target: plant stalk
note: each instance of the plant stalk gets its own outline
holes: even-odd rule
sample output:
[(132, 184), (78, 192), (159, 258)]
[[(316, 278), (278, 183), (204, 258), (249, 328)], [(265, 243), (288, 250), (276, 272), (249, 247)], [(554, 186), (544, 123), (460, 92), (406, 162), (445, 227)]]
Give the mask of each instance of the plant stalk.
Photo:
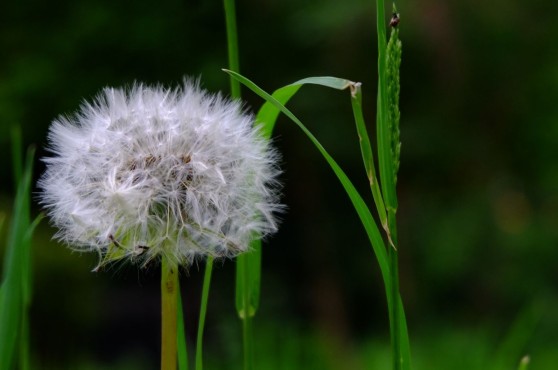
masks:
[(162, 262), (161, 289), (162, 318), (161, 365), (161, 370), (176, 370), (177, 364), (177, 307), (178, 285), (178, 276), (177, 265), (163, 257)]
[(243, 343), (244, 365), (244, 370), (253, 370), (253, 344), (252, 321), (252, 316), (250, 310), (250, 305), (248, 291), (249, 293), (248, 285), (249, 273), (247, 264), (248, 260), (236, 272), (243, 274), (243, 282), (244, 288), (242, 293), (243, 307), (243, 311), (244, 315), (241, 317), (243, 330)]
[(198, 325), (196, 348), (195, 369), (198, 370), (203, 370), (203, 334), (205, 325), (205, 321), (207, 310), (209, 292), (212, 273), (212, 269), (214, 257), (209, 256), (206, 261), (206, 264), (204, 277), (201, 302), (200, 313)]
[[(224, 4), (226, 23), (226, 27), (228, 51), (228, 57), (229, 69), (238, 73), (240, 73), (239, 66), (239, 59), (238, 42), (236, 20), (235, 0), (224, 0)], [(241, 95), (240, 90), (240, 83), (232, 77), (230, 79), (231, 93), (232, 99), (240, 99)]]
[[(241, 298), (243, 315), (241, 314), (243, 337), (244, 370), (253, 370), (253, 346), (252, 315), (250, 306), (249, 288), (248, 284), (250, 272), (250, 268), (249, 264), (254, 263), (247, 255), (242, 255), (237, 257), (237, 279), (241, 279), (243, 288), (240, 292), (237, 288), (237, 294), (242, 294)], [(228, 53), (229, 70), (240, 73), (239, 62), (238, 39), (237, 33), (235, 0), (224, 0), (224, 5), (226, 22)], [(231, 96), (234, 99), (241, 99), (240, 82), (231, 76), (230, 78)]]
[(401, 370), (402, 366), (401, 343), (402, 338), (400, 337), (401, 329), (401, 321), (400, 306), (399, 302), (400, 298), (399, 291), (399, 285), (398, 252), (396, 248), (398, 244), (397, 233), (397, 226), (394, 212), (388, 212), (388, 223), (392, 242), (394, 243), (394, 247), (388, 245), (388, 255), (390, 266), (391, 284), (391, 288), (389, 293), (391, 297), (390, 299), (391, 303), (389, 308), (390, 310), (389, 316), (390, 320), (391, 341), (393, 354), (393, 370)]

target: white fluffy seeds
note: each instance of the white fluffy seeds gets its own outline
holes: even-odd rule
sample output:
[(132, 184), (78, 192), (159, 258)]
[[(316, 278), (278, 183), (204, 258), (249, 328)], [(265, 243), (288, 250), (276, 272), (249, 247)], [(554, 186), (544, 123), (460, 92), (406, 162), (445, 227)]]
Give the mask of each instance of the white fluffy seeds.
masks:
[(168, 89), (138, 85), (129, 90), (106, 88), (93, 103), (84, 103), (79, 112), (69, 118), (61, 117), (53, 122), (49, 133), (50, 149), (55, 155), (45, 159), (48, 168), (39, 182), (41, 202), (47, 209), (53, 224), (59, 229), (56, 238), (79, 250), (97, 251), (102, 255), (101, 264), (126, 257), (147, 261), (159, 256), (183, 265), (189, 264), (199, 256), (232, 257), (246, 250), (251, 239), (258, 235), (264, 235), (276, 231), (275, 212), (282, 207), (278, 204), (277, 156), (253, 125), (253, 117), (243, 113), (239, 104), (204, 92), (196, 84), (186, 81), (182, 89)]

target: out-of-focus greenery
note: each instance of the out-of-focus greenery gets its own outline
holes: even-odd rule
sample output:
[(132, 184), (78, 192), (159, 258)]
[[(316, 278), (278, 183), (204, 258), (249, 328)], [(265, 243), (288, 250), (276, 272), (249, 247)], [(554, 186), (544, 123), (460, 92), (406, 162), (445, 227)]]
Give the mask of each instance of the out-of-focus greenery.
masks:
[[(558, 256), (558, 53), (553, 41), (558, 38), (558, 3), (549, 1), (405, 1), (398, 2), (403, 56), (401, 79), (401, 167), (398, 178), (400, 283), (406, 306), (415, 369), (448, 368), (515, 368), (524, 354), (531, 355), (530, 369), (554, 369), (558, 359), (558, 274), (554, 271)], [(44, 146), (49, 123), (59, 114), (68, 114), (106, 85), (132, 84), (133, 80), (178, 84), (184, 75), (199, 76), (207, 89), (228, 91), (228, 76), (219, 70), (227, 65), (226, 40), (222, 2), (209, 0), (148, 2), (70, 1), (16, 1), (0, 2), (0, 210), (9, 215), (13, 194), (8, 132), (13, 124), (21, 125), (25, 142)], [(262, 304), (256, 321), (258, 369), (341, 369), (388, 368), (389, 360), (387, 317), (379, 272), (373, 261), (365, 235), (341, 187), (319, 156), (291, 123), (280, 117), (274, 141), (283, 154), (286, 212), (280, 232), (263, 246)], [(159, 270), (155, 265), (138, 272), (134, 266), (118, 265), (93, 274), (97, 256), (76, 254), (50, 240), (53, 232), (44, 222), (34, 238), (34, 292), (30, 326), (34, 369), (151, 369), (157, 366), (159, 339)], [(241, 72), (269, 91), (307, 76), (332, 75), (362, 82), (367, 122), (375, 119), (376, 59), (373, 1), (245, 1), (237, 1)], [(292, 110), (308, 125), (354, 180), (361, 178), (361, 194), (368, 194), (348, 97), (332, 91), (309, 88), (290, 102)], [(234, 265), (229, 260), (215, 265), (206, 329), (206, 368), (238, 368), (241, 363), (241, 327), (234, 315)], [(194, 339), (203, 272), (194, 266), (181, 279), (189, 341)], [(246, 92), (247, 103), (256, 111), (262, 101)], [(36, 164), (37, 177), (44, 168)]]

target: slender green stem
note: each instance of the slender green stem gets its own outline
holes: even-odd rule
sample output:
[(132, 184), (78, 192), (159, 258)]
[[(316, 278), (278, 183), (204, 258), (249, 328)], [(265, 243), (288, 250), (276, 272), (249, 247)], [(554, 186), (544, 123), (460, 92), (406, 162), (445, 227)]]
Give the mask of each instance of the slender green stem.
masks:
[(209, 292), (211, 280), (213, 263), (214, 258), (210, 256), (207, 258), (203, 283), (200, 313), (198, 327), (196, 348), (195, 369), (198, 370), (203, 370), (203, 335), (207, 310)]
[[(226, 23), (227, 36), (228, 54), (229, 69), (236, 72), (240, 73), (239, 64), (239, 59), (238, 42), (236, 20), (235, 0), (224, 0), (224, 4)], [(238, 99), (241, 97), (240, 88), (240, 83), (232, 77), (230, 78), (231, 94), (233, 99)]]
[(177, 307), (178, 308), (177, 315), (177, 333), (178, 353), (177, 351), (178, 359), (178, 370), (188, 370), (188, 358), (186, 338), (185, 330), (185, 326), (183, 314), (183, 308), (179, 285), (178, 284)]
[[(401, 323), (399, 289), (398, 252), (395, 247), (388, 247), (388, 254), (390, 266), (391, 284), (391, 288), (389, 293), (391, 296), (391, 304), (389, 308), (390, 312), (390, 320), (391, 340), (393, 351), (393, 368), (396, 370), (400, 370), (402, 361), (401, 350), (401, 342), (402, 338), (400, 337), (401, 329)], [(395, 212), (388, 212), (388, 223), (392, 241), (396, 247), (397, 245), (397, 229), (395, 216)]]
[(381, 224), (385, 231), (389, 234), (388, 221), (383, 198), (381, 192), (380, 186), (377, 179), (373, 153), (362, 110), (362, 98), (361, 83), (356, 84), (355, 82), (351, 90), (351, 102), (361, 149), (363, 159), (366, 172), (375, 204), (377, 209)]
[[(241, 280), (243, 289), (237, 289), (237, 294), (241, 294), (240, 300), (242, 309), (238, 311), (244, 313), (240, 315), (242, 321), (243, 335), (244, 369), (249, 370), (253, 369), (253, 343), (252, 320), (251, 303), (255, 304), (258, 302), (250, 302), (250, 298), (249, 294), (252, 292), (249, 285), (250, 279), (250, 272), (255, 269), (260, 269), (259, 262), (249, 258), (246, 254), (237, 257), (237, 279)], [(235, 3), (235, 0), (224, 0), (224, 5), (226, 21), (227, 37), (229, 69), (238, 73), (240, 72), (239, 63), (239, 58)], [(241, 99), (240, 82), (231, 76), (230, 78), (231, 92), (232, 99)]]
[(527, 370), (530, 361), (530, 357), (528, 356), (524, 356), (521, 360), (519, 365), (518, 370)]
[(163, 257), (162, 262), (161, 289), (162, 305), (162, 330), (161, 353), (161, 370), (176, 370), (177, 364), (177, 306), (178, 284), (178, 276), (177, 265)]
[(392, 244), (389, 248), (388, 255), (390, 267), (390, 277), (391, 283), (388, 295), (391, 341), (393, 354), (393, 370), (401, 370), (403, 361), (402, 354), (403, 340), (402, 329), (407, 327), (402, 322), (403, 317), (402, 306), (399, 293), (397, 235), (396, 217), (397, 203), (394, 168), (394, 157), (392, 151), (392, 132), (391, 125), (395, 123), (389, 121), (387, 86), (387, 60), (386, 56), (387, 50), (385, 13), (384, 0), (376, 0), (378, 49), (378, 86), (377, 109), (377, 141), (381, 188), (385, 203), (388, 219), (388, 235)]
[(248, 258), (237, 272), (242, 274), (242, 284), (244, 289), (242, 291), (243, 311), (244, 315), (241, 317), (243, 329), (243, 342), (244, 364), (244, 370), (253, 370), (253, 344), (252, 321), (249, 298), (249, 269), (247, 263), (249, 263)]

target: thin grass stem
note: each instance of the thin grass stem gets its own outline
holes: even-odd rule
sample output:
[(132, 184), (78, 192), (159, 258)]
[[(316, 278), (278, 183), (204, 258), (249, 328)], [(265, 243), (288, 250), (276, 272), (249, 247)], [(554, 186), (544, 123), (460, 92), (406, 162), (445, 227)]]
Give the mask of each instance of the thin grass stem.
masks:
[[(259, 296), (259, 286), (260, 282), (259, 278), (261, 266), (261, 258), (259, 254), (255, 259), (245, 254), (237, 257), (237, 285), (236, 294), (237, 310), (242, 321), (244, 364), (244, 370), (251, 370), (253, 367), (253, 346), (252, 317), (255, 313), (258, 304)], [(240, 72), (235, 2), (234, 0), (224, 0), (224, 5), (226, 22), (228, 53), (229, 70)], [(240, 82), (231, 76), (230, 78), (231, 96), (234, 99), (241, 99)], [(259, 246), (261, 251), (261, 243)]]
[(252, 319), (249, 291), (249, 270), (248, 266), (249, 260), (247, 257), (245, 262), (237, 273), (242, 274), (242, 282), (243, 288), (241, 293), (242, 295), (243, 311), (242, 309), (243, 315), (241, 316), (243, 331), (243, 343), (244, 365), (244, 370), (253, 370), (253, 342), (252, 323)]
[(207, 259), (206, 264), (203, 283), (202, 294), (198, 327), (196, 348), (195, 369), (198, 370), (203, 370), (203, 335), (205, 324), (206, 312), (207, 314), (208, 299), (212, 273), (213, 262), (214, 258), (210, 256)]
[(178, 353), (177, 351), (178, 359), (178, 370), (188, 370), (188, 361), (187, 344), (185, 330), (185, 326), (183, 314), (183, 310), (182, 299), (179, 286), (178, 284), (177, 307), (178, 308), (177, 315), (177, 333)]
[[(235, 0), (224, 0), (224, 4), (226, 23), (229, 69), (236, 72), (240, 73), (239, 64), (238, 38), (237, 34), (236, 17)], [(231, 77), (230, 79), (231, 95), (233, 99), (237, 99), (241, 98), (240, 85), (238, 81)]]
[[(391, 296), (390, 315), (390, 323), (391, 339), (393, 351), (393, 369), (398, 370), (402, 369), (401, 342), (401, 327), (400, 304), (399, 285), (398, 252), (396, 248), (388, 247), (388, 256), (390, 265), (391, 283), (391, 288), (389, 293)], [(391, 239), (395, 246), (397, 246), (397, 228), (395, 218), (395, 214), (392, 212), (388, 212), (388, 226), (390, 231)]]

